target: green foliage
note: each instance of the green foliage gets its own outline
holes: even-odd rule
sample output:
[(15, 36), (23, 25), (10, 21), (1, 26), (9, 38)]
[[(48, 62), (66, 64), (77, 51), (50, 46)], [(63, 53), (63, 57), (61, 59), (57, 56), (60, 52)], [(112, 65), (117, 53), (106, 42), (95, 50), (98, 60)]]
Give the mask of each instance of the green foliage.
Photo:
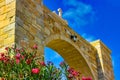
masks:
[(69, 68), (67, 64), (65, 62), (61, 62), (60, 64), (61, 68), (56, 68), (52, 62), (48, 62), (46, 65), (45, 62), (44, 63), (43, 58), (36, 56), (37, 52), (37, 47), (38, 49), (37, 45), (34, 45), (31, 52), (27, 52), (24, 48), (19, 48), (21, 49), (14, 47), (8, 48), (10, 47), (5, 48), (7, 52), (5, 53), (0, 53), (0, 78), (10, 80), (20, 80), (18, 79), (23, 80), (62, 80), (64, 76), (64, 80), (66, 79), (67, 80), (74, 80), (79, 79), (76, 77), (79, 77), (79, 73), (71, 68)]

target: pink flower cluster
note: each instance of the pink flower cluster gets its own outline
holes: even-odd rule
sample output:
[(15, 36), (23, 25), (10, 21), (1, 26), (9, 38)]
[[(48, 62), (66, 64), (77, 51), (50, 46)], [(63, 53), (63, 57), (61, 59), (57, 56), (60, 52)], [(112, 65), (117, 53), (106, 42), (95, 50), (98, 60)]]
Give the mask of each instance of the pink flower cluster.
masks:
[(76, 71), (72, 68), (68, 68), (68, 72), (69, 72), (68, 78), (77, 77), (79, 77), (80, 73)]
[[(18, 68), (19, 67), (15, 68), (13, 67), (15, 66), (24, 65), (24, 67), (22, 68), (27, 67), (28, 70), (29, 67), (28, 74), (29, 72), (31, 77), (31, 73), (32, 74), (36, 75), (34, 76), (39, 75), (37, 76), (41, 75), (41, 72), (45, 72), (44, 70), (47, 69), (46, 71), (48, 71), (50, 68), (51, 73), (50, 71), (51, 77), (53, 73), (54, 74), (54, 76), (57, 72), (61, 74), (61, 72), (65, 70), (66, 72), (65, 71), (66, 75), (65, 76), (70, 80), (75, 80), (73, 79), (77, 80), (81, 80), (80, 77), (80, 73), (72, 68), (71, 68), (64, 62), (62, 62), (60, 63), (61, 69), (64, 69), (60, 71), (59, 69), (55, 70), (54, 71), (54, 66), (52, 62), (48, 62), (48, 64), (44, 64), (46, 63), (43, 61), (35, 60), (37, 59), (36, 57), (36, 53), (35, 53), (37, 49), (38, 49), (38, 46), (36, 45), (35, 44), (32, 48), (35, 52), (31, 53), (27, 53), (23, 48), (19, 49), (20, 48), (12, 48), (6, 47), (5, 49), (8, 53), (7, 52), (5, 56), (5, 53), (0, 53), (0, 60), (1, 64), (5, 64), (6, 66), (8, 65), (7, 69), (8, 68), (10, 63), (11, 65), (9, 66), (13, 68), (11, 69), (15, 69), (15, 72)], [(82, 77), (82, 80), (92, 80), (92, 78), (90, 77)], [(8, 54), (12, 52), (9, 51), (14, 51), (14, 54), (12, 53), (13, 54), (12, 57)], [(19, 73), (20, 78), (21, 77), (23, 77), (22, 70), (20, 75)], [(4, 77), (3, 75), (3, 78), (4, 79), (7, 79), (5, 78)], [(14, 66), (12, 65), (15, 64)], [(46, 77), (46, 72), (45, 74)], [(24, 69), (25, 70), (26, 68)], [(53, 69), (53, 72), (52, 71)], [(43, 77), (43, 74), (42, 75)]]
[[(21, 60), (25, 60), (26, 62), (26, 64), (30, 65), (32, 62), (33, 58), (35, 58), (35, 55), (32, 55), (32, 57), (26, 57), (24, 54), (24, 57), (21, 53), (25, 50), (24, 49), (14, 48), (11, 49), (14, 49), (15, 53), (16, 53), (13, 58), (13, 59), (10, 60), (14, 60), (15, 58), (16, 64), (20, 64)], [(5, 55), (5, 53), (0, 53), (0, 61), (4, 61), (2, 62), (7, 63), (10, 59), (10, 57)], [(39, 68), (32, 68), (31, 72), (34, 74), (39, 74), (40, 70)], [(45, 62), (43, 61), (39, 61), (39, 64), (42, 66), (46, 66)], [(36, 44), (31, 48), (35, 50), (39, 48), (38, 47)], [(6, 47), (5, 50), (9, 52), (10, 47), (9, 49), (9, 47)]]
[(0, 61), (4, 62), (6, 64), (9, 62), (10, 58), (10, 57), (5, 55), (4, 53), (0, 53)]
[(82, 77), (82, 80), (92, 80), (92, 78), (90, 77)]
[(39, 68), (33, 68), (31, 72), (34, 74), (38, 74), (40, 72)]

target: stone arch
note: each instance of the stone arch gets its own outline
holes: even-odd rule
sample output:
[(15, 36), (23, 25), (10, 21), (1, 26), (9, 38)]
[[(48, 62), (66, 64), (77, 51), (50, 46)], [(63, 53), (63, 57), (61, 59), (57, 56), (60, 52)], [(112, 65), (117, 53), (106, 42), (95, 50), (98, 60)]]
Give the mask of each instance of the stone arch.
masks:
[(86, 60), (84, 54), (80, 51), (79, 47), (75, 45), (75, 43), (68, 38), (63, 35), (57, 34), (53, 35), (52, 35), (45, 39), (44, 43), (44, 47), (46, 46), (58, 52), (64, 59), (68, 64), (68, 65), (76, 70), (80, 71), (82, 73), (81, 76), (90, 76), (94, 79), (92, 80), (96, 80), (95, 77), (94, 73), (89, 63), (89, 61), (87, 61), (87, 58)]
[[(59, 53), (63, 56), (62, 52), (60, 53), (60, 48), (69, 48), (65, 51), (67, 51), (71, 50), (69, 53), (73, 53), (72, 50), (76, 53), (71, 55), (72, 59), (75, 54), (77, 56), (76, 59), (74, 61), (78, 64), (76, 61), (78, 61), (82, 60), (82, 65), (86, 68), (81, 70), (85, 70), (87, 73), (89, 72), (92, 76), (94, 80), (101, 80), (105, 79), (110, 80), (114, 80), (113, 68), (112, 68), (110, 55), (111, 51), (99, 40), (95, 41), (91, 43), (88, 42), (70, 28), (65, 20), (61, 18), (56, 14), (55, 14), (52, 12), (42, 4), (42, 0), (2, 0), (1, 2), (0, 0), (0, 4), (5, 2), (8, 4), (4, 4), (0, 5), (1, 9), (8, 7), (8, 9), (3, 10), (0, 15), (2, 17), (0, 23), (0, 51), (3, 52), (4, 52), (4, 47), (7, 46), (11, 46), (12, 44), (16, 44), (19, 46), (23, 46), (28, 47), (28, 49), (32, 47), (35, 43), (39, 45), (38, 50), (38, 56), (39, 56), (43, 55), (44, 51), (44, 46), (48, 46), (53, 49), (58, 51)], [(57, 46), (61, 46), (58, 50), (51, 44), (53, 44)], [(112, 73), (112, 75), (110, 76), (106, 73), (108, 73), (108, 71)], [(73, 65), (73, 67), (77, 65), (72, 64), (68, 61), (68, 64)], [(104, 65), (107, 63), (104, 61), (111, 62), (107, 65)], [(74, 40), (73, 36), (77, 38), (77, 40)], [(67, 62), (67, 56), (65, 56), (64, 59), (66, 59)], [(6, 16), (6, 15), (9, 15), (7, 19)], [(65, 44), (68, 46), (63, 46)], [(56, 44), (56, 43), (60, 43), (61, 44)], [(79, 63), (80, 65), (81, 63), (81, 62)], [(72, 41), (71, 39), (72, 37)]]

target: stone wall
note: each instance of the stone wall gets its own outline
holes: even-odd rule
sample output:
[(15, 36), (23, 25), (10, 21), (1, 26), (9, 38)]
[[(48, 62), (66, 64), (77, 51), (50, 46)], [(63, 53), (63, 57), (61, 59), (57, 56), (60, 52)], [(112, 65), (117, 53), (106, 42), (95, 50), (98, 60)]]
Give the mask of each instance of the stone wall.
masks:
[(97, 49), (98, 57), (97, 56), (98, 62), (96, 63), (100, 63), (98, 65), (98, 72), (99, 80), (114, 80), (114, 76), (112, 63), (111, 56), (111, 51), (99, 40), (92, 42), (91, 44)]
[[(14, 44), (17, 44), (17, 46), (21, 47), (27, 47), (28, 51), (32, 50), (30, 48), (35, 44), (39, 45), (38, 46), (38, 56), (44, 55), (44, 47), (46, 46), (51, 48), (58, 52), (65, 60), (69, 65), (82, 73), (81, 75), (84, 76), (92, 76), (93, 80), (100, 80), (98, 72), (99, 71), (102, 71), (103, 74), (103, 71), (102, 64), (99, 66), (102, 67), (98, 70), (98, 63), (97, 61), (99, 60), (101, 64), (103, 58), (97, 58), (97, 55), (103, 55), (99, 52), (101, 52), (101, 50), (99, 50), (84, 39), (70, 28), (65, 20), (64, 20), (56, 14), (52, 12), (44, 6), (41, 0), (0, 0), (0, 51), (3, 51), (4, 47)], [(114, 79), (110, 77), (106, 80), (111, 80)], [(111, 70), (113, 69), (110, 66)], [(108, 56), (109, 54), (105, 55)]]
[(16, 34), (15, 41), (17, 45), (25, 47), (29, 47), (29, 51), (31, 47), (35, 44), (39, 45), (39, 52), (37, 52), (43, 54), (43, 45), (42, 40), (44, 40), (43, 32), (44, 30), (43, 19), (44, 21), (43, 16), (43, 10), (40, 8), (42, 8), (41, 4), (42, 5), (40, 0), (33, 0), (35, 1), (29, 0), (17, 0), (16, 15), (16, 28), (15, 30)]
[(15, 40), (15, 17), (16, 5), (16, 1), (14, 0), (0, 0), (0, 51), (3, 52), (4, 52), (4, 49), (6, 46), (10, 46), (8, 45), (14, 44)]
[[(86, 61), (89, 61), (89, 67), (91, 67), (91, 69), (93, 69), (93, 71), (95, 74), (94, 75), (97, 76), (96, 72), (97, 73), (97, 70), (96, 70), (96, 58), (95, 58), (95, 48), (92, 47), (88, 42), (84, 40), (82, 37), (79, 36), (78, 34), (76, 34), (73, 30), (70, 29), (64, 20), (62, 19), (59, 16), (53, 13), (44, 6), (43, 6), (41, 2), (33, 1), (32, 0), (19, 0), (17, 1), (17, 8), (16, 8), (17, 10), (16, 10), (16, 30), (15, 31), (16, 32), (16, 37), (15, 37), (16, 42), (18, 45), (24, 46), (25, 45), (26, 47), (32, 47), (33, 44), (35, 44), (35, 43), (39, 45), (39, 56), (40, 54), (43, 54), (44, 47), (48, 44), (45, 45), (45, 43), (47, 43), (50, 40), (48, 39), (51, 35), (55, 35), (58, 34), (58, 36), (61, 35), (62, 37), (66, 37), (66, 41), (69, 41), (69, 39), (71, 44), (74, 44), (75, 46), (77, 46), (78, 49), (81, 49), (81, 54), (84, 56), (84, 58), (86, 58)], [(76, 35), (78, 40), (75, 42), (71, 39), (71, 35)], [(85, 71), (83, 70), (84, 72), (83, 73), (85, 73), (84, 75), (86, 74), (88, 76), (88, 75), (91, 75), (91, 72), (89, 71), (89, 69), (86, 68), (88, 71)], [(70, 61), (70, 59), (71, 57), (69, 59), (66, 60), (70, 61), (70, 62), (74, 60), (74, 58), (77, 58), (77, 56), (74, 56), (72, 55), (73, 59)], [(56, 43), (51, 45), (55, 45), (55, 44), (63, 44), (60, 41), (59, 43)], [(71, 56), (71, 55), (68, 56), (69, 55), (63, 57), (65, 60), (67, 57)], [(56, 46), (56, 48), (58, 48), (59, 49), (60, 48), (60, 46)], [(83, 64), (85, 64), (85, 63), (81, 63), (81, 67)], [(56, 36), (54, 36), (55, 39), (57, 39)], [(61, 48), (65, 46), (61, 46)], [(71, 67), (75, 67), (75, 65)], [(62, 54), (63, 52), (59, 53)], [(68, 62), (68, 64), (71, 64)], [(88, 65), (85, 65), (83, 67)], [(44, 41), (46, 40), (47, 42)], [(59, 39), (61, 39), (60, 37)], [(52, 46), (50, 45), (50, 47)], [(71, 48), (69, 47), (69, 49)], [(78, 68), (78, 66), (76, 66)]]

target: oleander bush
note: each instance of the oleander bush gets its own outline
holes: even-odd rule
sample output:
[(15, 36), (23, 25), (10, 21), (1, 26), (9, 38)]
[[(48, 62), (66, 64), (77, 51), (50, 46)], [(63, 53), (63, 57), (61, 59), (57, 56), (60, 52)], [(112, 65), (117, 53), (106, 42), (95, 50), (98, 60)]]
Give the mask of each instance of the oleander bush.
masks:
[[(0, 79), (3, 80), (80, 80), (79, 75), (80, 77), (80, 73), (74, 70), (74, 69), (69, 67), (65, 62), (61, 62), (60, 64), (60, 68), (56, 68), (53, 63), (49, 61), (46, 63), (44, 62), (44, 58), (42, 58), (37, 56), (37, 51), (38, 47), (39, 46), (35, 45), (31, 48), (32, 50), (31, 52), (27, 52), (25, 48), (17, 48), (16, 46), (14, 47), (7, 47), (5, 48), (6, 52), (4, 53), (0, 53)], [(87, 78), (83, 77), (82, 80), (92, 80), (91, 78)]]

